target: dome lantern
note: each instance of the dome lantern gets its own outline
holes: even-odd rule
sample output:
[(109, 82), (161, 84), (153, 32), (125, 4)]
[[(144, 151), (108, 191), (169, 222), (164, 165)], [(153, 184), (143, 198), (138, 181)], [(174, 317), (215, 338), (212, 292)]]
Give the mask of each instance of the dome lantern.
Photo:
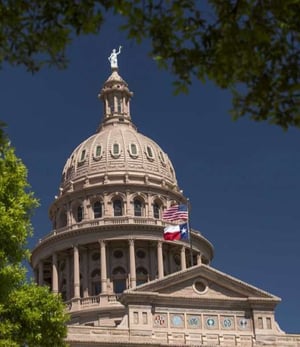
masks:
[(111, 68), (112, 72), (110, 76), (106, 81), (103, 86), (100, 93), (98, 94), (98, 98), (102, 100), (103, 104), (103, 108), (104, 116), (100, 129), (102, 125), (115, 123), (117, 122), (131, 124), (130, 105), (130, 99), (134, 94), (129, 90), (128, 85), (118, 73), (118, 68), (117, 55), (120, 54), (122, 46), (120, 46), (118, 52), (114, 49), (111, 54), (109, 58), (108, 58), (111, 64)]

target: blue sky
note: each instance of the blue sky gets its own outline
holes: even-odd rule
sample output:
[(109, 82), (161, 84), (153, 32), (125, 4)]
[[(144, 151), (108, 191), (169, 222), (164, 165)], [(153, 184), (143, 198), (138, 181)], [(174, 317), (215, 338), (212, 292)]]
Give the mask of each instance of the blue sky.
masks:
[(119, 57), (120, 75), (126, 80), (134, 94), (131, 104), (131, 113), (138, 130), (156, 141), (170, 157), (175, 168), (179, 185), (191, 202), (191, 224), (213, 243), (215, 250), (214, 267), (282, 298), (277, 310), (277, 320), (284, 331), (300, 333), (300, 279), (299, 272), (300, 218), (299, 211), (300, 181), (300, 134), (297, 128), (285, 132), (277, 127), (244, 119), (233, 122), (228, 113), (231, 99), (229, 93), (218, 89), (210, 83), (204, 85), (196, 80), (188, 95), (174, 96), (172, 87), (173, 75), (159, 69), (148, 55), (149, 47), (147, 42), (139, 46), (125, 39), (125, 35), (116, 30), (116, 21), (105, 24), (100, 35), (76, 39), (68, 50), (71, 62), (67, 70), (46, 69), (33, 76), (22, 68), (4, 67), (1, 72), (1, 117), (8, 125), (7, 131), (18, 156), (22, 158), (29, 171), (29, 181), (41, 204), (33, 219), (35, 234), (30, 243), (30, 248), (43, 236), (52, 229), (48, 219), (48, 208), (58, 191), (61, 173), (66, 160), (76, 146), (95, 132), (102, 117), (102, 105), (96, 96), (110, 73), (110, 66), (107, 58), (113, 48), (123, 45), (123, 51)]

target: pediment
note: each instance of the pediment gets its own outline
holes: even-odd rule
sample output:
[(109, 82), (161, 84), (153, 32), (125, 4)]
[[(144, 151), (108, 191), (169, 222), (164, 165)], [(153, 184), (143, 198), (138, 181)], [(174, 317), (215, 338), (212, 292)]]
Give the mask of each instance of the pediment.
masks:
[(273, 295), (235, 278), (206, 265), (202, 264), (188, 269), (171, 274), (159, 280), (151, 281), (126, 292), (131, 293), (144, 293), (155, 293), (162, 296), (170, 296), (174, 298), (184, 298), (205, 300), (218, 299), (222, 300), (239, 299), (264, 300), (268, 301), (279, 302), (281, 299)]

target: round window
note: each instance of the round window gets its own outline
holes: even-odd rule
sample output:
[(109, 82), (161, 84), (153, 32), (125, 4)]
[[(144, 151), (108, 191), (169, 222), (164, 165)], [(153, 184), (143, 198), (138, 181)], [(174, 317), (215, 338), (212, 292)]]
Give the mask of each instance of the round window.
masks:
[(120, 250), (115, 250), (113, 254), (115, 258), (117, 258), (118, 259), (123, 257), (123, 252)]
[(208, 289), (207, 284), (205, 281), (201, 280), (197, 280), (195, 281), (193, 286), (194, 286), (195, 291), (201, 294), (205, 293), (207, 290)]
[(142, 258), (141, 259), (145, 258), (146, 255), (144, 251), (142, 250), (137, 250), (136, 254), (138, 258)]
[(100, 259), (100, 255), (97, 251), (96, 253), (93, 253), (92, 256), (92, 260), (95, 261), (99, 260)]

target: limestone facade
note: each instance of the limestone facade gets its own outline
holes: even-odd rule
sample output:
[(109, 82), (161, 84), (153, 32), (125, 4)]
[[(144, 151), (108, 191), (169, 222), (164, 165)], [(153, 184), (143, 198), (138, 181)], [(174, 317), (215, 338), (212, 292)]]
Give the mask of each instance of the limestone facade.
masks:
[(166, 223), (162, 218), (162, 211), (174, 204), (188, 204), (187, 200), (178, 186), (174, 168), (167, 154), (154, 141), (138, 132), (131, 119), (130, 102), (132, 95), (127, 84), (120, 76), (117, 68), (113, 68), (99, 95), (103, 103), (103, 119), (96, 133), (80, 144), (71, 154), (64, 167), (58, 195), (50, 207), (49, 214), (54, 229), (40, 241), (33, 251), (31, 262), (38, 284), (51, 286), (53, 293), (61, 293), (71, 317), (68, 327), (67, 341), (73, 347), (104, 346), (254, 346), (300, 347), (300, 335), (285, 334), (279, 327), (274, 316), (274, 309), (281, 299), (214, 269), (210, 264), (213, 257), (213, 246), (198, 230), (191, 230), (192, 246), (186, 241), (167, 241), (163, 239), (163, 231)]

